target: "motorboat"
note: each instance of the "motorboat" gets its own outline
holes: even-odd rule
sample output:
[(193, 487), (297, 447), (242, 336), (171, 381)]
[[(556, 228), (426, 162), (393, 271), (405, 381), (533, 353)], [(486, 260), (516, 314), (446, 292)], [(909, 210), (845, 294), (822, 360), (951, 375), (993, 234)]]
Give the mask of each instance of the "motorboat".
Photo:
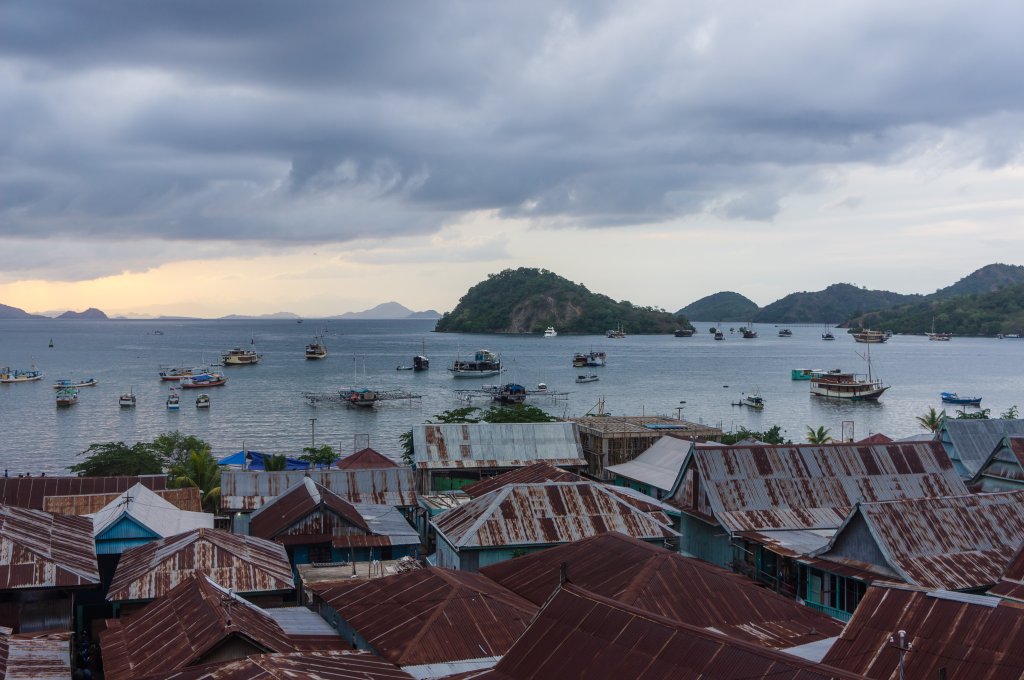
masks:
[(891, 337), (891, 333), (866, 329), (852, 334), (855, 341), (859, 343), (877, 344), (886, 342)]
[(976, 406), (980, 407), (982, 397), (970, 396), (972, 397), (960, 396), (955, 392), (941, 392), (941, 402), (946, 403), (960, 405)]
[(757, 331), (753, 330), (752, 324), (751, 326), (741, 327), (740, 331), (744, 339), (757, 339), (758, 335)]
[(77, 404), (79, 392), (77, 388), (71, 387), (64, 388), (61, 388), (56, 394), (56, 405), (59, 407), (68, 407)]
[(542, 335), (546, 338), (557, 337), (557, 332), (553, 326), (548, 326)]
[(739, 402), (734, 403), (734, 405), (741, 406), (746, 406), (758, 410), (763, 410), (765, 405), (763, 398), (755, 394), (753, 395), (744, 395)]
[(584, 375), (578, 375), (575, 380), (576, 383), (586, 383), (595, 382), (599, 380), (599, 376), (592, 374), (586, 374)]
[(0, 384), (10, 384), (37, 381), (43, 379), (43, 373), (36, 369), (34, 362), (31, 369), (26, 371), (17, 369), (12, 369), (9, 367), (0, 368)]
[(620, 323), (617, 328), (606, 331), (606, 337), (612, 339), (622, 339), (627, 336)]
[(720, 341), (724, 340), (725, 336), (724, 337), (724, 332), (720, 330), (716, 330), (714, 333), (714, 340), (719, 341)]
[(210, 407), (210, 396), (204, 393), (198, 395), (196, 399), (195, 404), (197, 409), (206, 409)]
[(695, 330), (691, 328), (689, 329), (678, 329), (674, 331), (674, 337), (691, 337), (695, 334)]
[(418, 355), (413, 357), (413, 361), (412, 370), (419, 372), (429, 370), (430, 363), (429, 358), (423, 355)]
[(866, 376), (834, 369), (825, 373), (812, 375), (810, 382), (810, 394), (830, 398), (844, 399), (854, 401), (877, 401), (889, 387), (872, 375), (871, 368), (870, 349), (865, 357), (868, 367), (868, 372)]
[(503, 404), (521, 404), (525, 402), (527, 395), (527, 391), (525, 387), (516, 383), (508, 383), (498, 386), (494, 386), (491, 391), (493, 401)]
[(136, 397), (131, 391), (128, 393), (124, 393), (119, 397), (118, 402), (119, 406), (123, 408), (134, 408), (136, 405)]
[(193, 374), (194, 369), (181, 367), (167, 367), (161, 369), (158, 375), (162, 381), (179, 381)]
[(262, 354), (258, 353), (253, 349), (243, 349), (240, 347), (236, 347), (221, 355), (221, 361), (224, 366), (247, 365), (254, 365), (259, 363), (262, 358)]
[(316, 360), (325, 359), (328, 354), (327, 349), (321, 337), (317, 337), (316, 339), (305, 347), (305, 358), (308, 360)]
[(448, 369), (452, 374), (454, 378), (481, 378), (499, 375), (502, 370), (500, 358), (494, 353), (484, 348), (476, 352), (473, 359), (464, 361), (457, 359), (453, 362), (452, 367)]
[(99, 382), (94, 378), (89, 378), (84, 380), (78, 380), (64, 379), (58, 380), (53, 384), (54, 389), (58, 389), (88, 387), (96, 386)]
[(791, 380), (798, 381), (802, 381), (811, 380), (814, 376), (823, 374), (826, 372), (822, 369), (816, 369), (796, 368), (791, 370)]
[(197, 373), (180, 381), (180, 385), (182, 389), (195, 389), (225, 385), (227, 380), (226, 376), (220, 373), (214, 372), (206, 372), (204, 373)]
[(176, 390), (172, 388), (166, 400), (166, 408), (169, 410), (179, 410), (180, 406), (180, 399), (179, 395)]
[(363, 387), (355, 387), (351, 388), (341, 388), (339, 391), (340, 398), (348, 405), (352, 407), (369, 408), (374, 406), (378, 400), (378, 395), (376, 391)]
[(591, 351), (587, 353), (577, 353), (574, 355), (572, 365), (577, 368), (582, 367), (603, 367), (606, 363), (606, 353), (601, 351)]
[(834, 341), (835, 339), (834, 335), (831, 331), (827, 331), (821, 335), (822, 340), (827, 341)]
[(792, 333), (791, 329), (783, 328), (778, 331), (778, 337), (792, 337), (793, 333)]

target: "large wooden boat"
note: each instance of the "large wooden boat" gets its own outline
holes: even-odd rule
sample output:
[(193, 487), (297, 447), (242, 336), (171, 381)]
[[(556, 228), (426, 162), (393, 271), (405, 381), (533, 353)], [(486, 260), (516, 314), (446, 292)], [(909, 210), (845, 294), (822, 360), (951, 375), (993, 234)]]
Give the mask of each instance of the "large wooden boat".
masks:
[(453, 366), (449, 370), (455, 378), (479, 378), (495, 376), (500, 374), (502, 369), (500, 358), (494, 353), (485, 349), (480, 349), (474, 355), (473, 360), (464, 361), (457, 359), (453, 362)]

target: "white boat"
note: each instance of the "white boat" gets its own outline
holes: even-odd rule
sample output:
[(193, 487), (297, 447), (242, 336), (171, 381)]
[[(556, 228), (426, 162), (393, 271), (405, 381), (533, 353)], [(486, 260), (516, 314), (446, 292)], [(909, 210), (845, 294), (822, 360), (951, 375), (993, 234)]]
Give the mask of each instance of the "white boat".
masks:
[(317, 335), (312, 343), (305, 346), (305, 358), (308, 360), (316, 360), (325, 359), (328, 353), (322, 335)]
[(620, 323), (617, 328), (606, 331), (606, 337), (612, 339), (621, 339), (627, 336)]
[(123, 393), (119, 398), (118, 403), (120, 407), (125, 408), (134, 408), (136, 405), (136, 398), (132, 391), (128, 393)]
[(176, 390), (172, 388), (167, 398), (166, 403), (166, 408), (169, 410), (178, 410), (180, 407), (180, 398)]
[(90, 378), (78, 381), (69, 379), (64, 379), (58, 380), (53, 384), (54, 389), (58, 389), (88, 387), (96, 386), (99, 382), (94, 378)]
[(595, 382), (599, 380), (599, 376), (592, 374), (587, 374), (585, 375), (578, 375), (575, 380), (576, 383), (586, 383)]
[(870, 354), (870, 347), (864, 356), (869, 371), (866, 376), (835, 369), (822, 374), (812, 376), (810, 382), (810, 394), (818, 396), (856, 401), (877, 401), (889, 387), (872, 375), (872, 368)]
[(192, 375), (195, 369), (180, 367), (162, 367), (158, 375), (162, 381), (179, 381)]
[(199, 394), (196, 399), (196, 409), (205, 409), (210, 407), (210, 397), (206, 394)]
[(935, 322), (933, 316), (931, 332), (926, 334), (930, 342), (931, 341), (950, 341), (952, 338), (952, 333), (943, 333), (935, 331)]
[(494, 353), (484, 348), (476, 352), (473, 360), (463, 361), (456, 359), (448, 370), (452, 373), (454, 378), (481, 378), (499, 375), (502, 370), (500, 358)]
[(31, 369), (27, 371), (15, 369), (8, 367), (0, 368), (0, 384), (8, 384), (37, 381), (43, 379), (43, 373), (36, 369), (34, 361)]
[(553, 326), (549, 326), (544, 332), (543, 337), (548, 338), (557, 337), (557, 332)]
[(251, 349), (243, 349), (239, 347), (235, 347), (222, 355), (221, 360), (223, 365), (227, 366), (232, 365), (255, 365), (262, 359), (262, 355)]
[(746, 406), (758, 410), (763, 410), (765, 405), (763, 398), (756, 394), (752, 395), (744, 395), (742, 399), (735, 405)]
[(59, 390), (56, 394), (56, 405), (59, 407), (64, 407), (71, 406), (77, 403), (79, 393), (78, 389), (71, 387), (67, 387)]
[(857, 333), (853, 333), (854, 340), (859, 343), (876, 344), (885, 342), (891, 337), (891, 333), (866, 329)]
[(369, 408), (374, 406), (378, 400), (378, 395), (376, 391), (363, 387), (355, 387), (351, 388), (341, 388), (339, 391), (339, 397), (348, 405), (352, 407)]

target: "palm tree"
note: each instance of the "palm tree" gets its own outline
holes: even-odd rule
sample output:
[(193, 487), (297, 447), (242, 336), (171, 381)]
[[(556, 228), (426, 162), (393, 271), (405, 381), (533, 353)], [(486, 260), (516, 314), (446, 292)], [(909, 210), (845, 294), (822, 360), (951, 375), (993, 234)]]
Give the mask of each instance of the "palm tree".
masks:
[(287, 467), (287, 457), (283, 454), (273, 454), (264, 456), (264, 471), (284, 471)]
[(198, 451), (192, 451), (184, 461), (170, 469), (173, 487), (198, 487), (204, 510), (208, 512), (216, 512), (219, 502), (221, 492), (220, 481), (220, 470), (216, 460), (207, 450), (203, 449)]
[(807, 439), (809, 444), (825, 444), (833, 441), (829, 429), (823, 426), (819, 426), (816, 430), (808, 425), (807, 427)]
[(923, 415), (916, 418), (917, 422), (924, 428), (934, 433), (941, 427), (943, 421), (946, 417), (946, 413), (944, 409), (938, 413), (934, 407), (930, 407), (928, 411)]

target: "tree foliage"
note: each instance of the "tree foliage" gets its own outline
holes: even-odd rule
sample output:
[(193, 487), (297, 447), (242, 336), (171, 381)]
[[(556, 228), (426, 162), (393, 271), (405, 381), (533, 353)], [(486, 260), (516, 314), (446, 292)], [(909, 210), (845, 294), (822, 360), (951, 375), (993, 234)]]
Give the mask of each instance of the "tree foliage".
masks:
[(163, 473), (162, 459), (152, 450), (149, 444), (140, 442), (130, 446), (122, 442), (94, 443), (78, 455), (86, 457), (82, 462), (69, 466), (70, 471), (79, 476), (130, 476)]
[(271, 454), (264, 456), (264, 469), (267, 471), (285, 471), (287, 468), (287, 457), (282, 454)]
[(1000, 414), (1000, 419), (1013, 420), (1019, 417), (1018, 409), (1017, 405), (1011, 405), (1007, 410)]
[(315, 467), (326, 467), (332, 465), (338, 458), (331, 446), (326, 444), (318, 447), (303, 447), (303, 453), (297, 458), (310, 463)]
[(1024, 284), (1010, 286), (994, 292), (958, 296), (946, 299), (930, 296), (925, 301), (884, 311), (867, 314), (855, 321), (859, 326), (891, 329), (899, 333), (927, 333), (934, 327), (935, 331), (951, 333), (955, 335), (992, 335), (1024, 332)]
[(945, 410), (937, 411), (934, 407), (930, 407), (926, 413), (916, 418), (917, 422), (924, 428), (934, 433), (939, 430), (942, 425), (943, 420), (947, 417)]
[(830, 429), (820, 425), (817, 429), (807, 426), (807, 433), (806, 434), (808, 443), (813, 444), (826, 444), (833, 441), (833, 438), (830, 433)]
[(220, 498), (220, 469), (216, 459), (205, 448), (200, 450), (191, 452), (182, 460), (176, 463), (169, 471), (172, 485), (177, 488), (195, 487), (199, 489), (204, 510), (208, 512), (216, 512)]
[(177, 430), (158, 435), (149, 445), (154, 452), (161, 460), (164, 466), (168, 469), (187, 460), (191, 452), (208, 451), (212, 448), (207, 442), (193, 435), (186, 435)]
[(991, 409), (980, 409), (976, 411), (967, 411), (963, 409), (958, 409), (956, 412), (956, 419), (989, 419), (990, 417)]
[(727, 433), (723, 433), (721, 443), (728, 445), (733, 445), (740, 441), (747, 439), (752, 439), (772, 445), (792, 444), (792, 440), (788, 440), (783, 436), (781, 426), (776, 425), (762, 432), (754, 431), (750, 430), (745, 427), (741, 427), (735, 432)]

